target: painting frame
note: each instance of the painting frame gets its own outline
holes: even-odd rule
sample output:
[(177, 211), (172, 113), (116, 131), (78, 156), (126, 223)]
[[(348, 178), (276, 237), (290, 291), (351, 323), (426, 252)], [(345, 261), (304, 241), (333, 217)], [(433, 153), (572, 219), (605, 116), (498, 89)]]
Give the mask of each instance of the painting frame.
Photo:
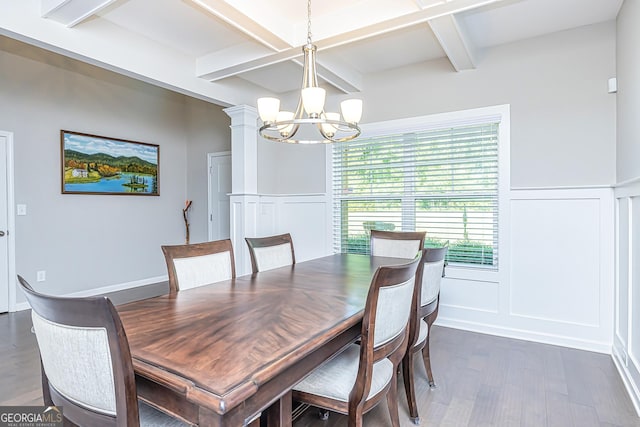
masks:
[(114, 195), (160, 196), (160, 145), (66, 130), (60, 130), (61, 156), (61, 194)]

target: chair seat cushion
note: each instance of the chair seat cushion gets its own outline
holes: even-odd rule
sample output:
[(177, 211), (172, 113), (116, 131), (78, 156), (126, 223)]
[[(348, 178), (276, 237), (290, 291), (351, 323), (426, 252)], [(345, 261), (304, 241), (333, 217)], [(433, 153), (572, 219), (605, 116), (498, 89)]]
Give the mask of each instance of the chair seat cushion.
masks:
[(424, 319), (420, 321), (420, 329), (418, 338), (415, 344), (414, 343), (414, 347), (425, 341), (428, 335), (429, 329), (427, 322)]
[[(356, 344), (352, 344), (344, 351), (323, 365), (319, 367), (294, 387), (294, 391), (298, 391), (344, 402), (348, 402), (349, 395), (356, 381), (359, 364), (360, 346)], [(391, 380), (393, 372), (393, 365), (391, 361), (385, 358), (375, 363), (373, 367), (373, 375), (370, 392), (367, 399), (371, 398), (381, 391)]]
[(186, 427), (190, 425), (168, 415), (152, 407), (141, 401), (139, 401), (139, 409), (140, 427)]

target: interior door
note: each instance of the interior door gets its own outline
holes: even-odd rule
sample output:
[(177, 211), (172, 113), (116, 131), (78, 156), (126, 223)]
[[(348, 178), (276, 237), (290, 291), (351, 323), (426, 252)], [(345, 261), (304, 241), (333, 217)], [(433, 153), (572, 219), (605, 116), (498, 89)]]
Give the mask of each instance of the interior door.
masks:
[(231, 192), (231, 155), (228, 151), (223, 153), (211, 153), (208, 155), (209, 173), (209, 240), (218, 240), (230, 238), (230, 202), (229, 195)]
[(9, 305), (9, 249), (8, 226), (9, 213), (8, 172), (8, 141), (5, 135), (0, 134), (0, 313), (8, 311)]

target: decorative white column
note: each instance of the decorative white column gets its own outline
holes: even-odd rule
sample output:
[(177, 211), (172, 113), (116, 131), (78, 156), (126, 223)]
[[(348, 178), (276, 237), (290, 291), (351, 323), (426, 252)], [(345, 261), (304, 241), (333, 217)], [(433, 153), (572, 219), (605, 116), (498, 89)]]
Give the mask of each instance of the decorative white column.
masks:
[(253, 106), (241, 105), (224, 109), (225, 113), (231, 118), (232, 139), (231, 143), (232, 153), (232, 193), (230, 197), (230, 234), (234, 250), (236, 265), (236, 275), (239, 276), (251, 273), (250, 258), (244, 237), (256, 237), (258, 212), (257, 177), (257, 111)]

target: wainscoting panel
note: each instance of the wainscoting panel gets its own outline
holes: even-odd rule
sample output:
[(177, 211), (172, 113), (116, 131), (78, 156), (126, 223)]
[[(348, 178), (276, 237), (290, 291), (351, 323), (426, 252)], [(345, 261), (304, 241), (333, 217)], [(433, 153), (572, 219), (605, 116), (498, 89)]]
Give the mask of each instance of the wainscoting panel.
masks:
[(497, 314), (499, 310), (499, 284), (495, 282), (490, 282), (467, 280), (445, 277), (441, 286), (441, 304), (440, 306), (441, 314), (446, 317), (451, 317), (458, 311), (471, 310), (473, 311)]
[(510, 225), (499, 237), (500, 258), (498, 272), (481, 269), (449, 267), (441, 289), (441, 311), (437, 322), (442, 325), (499, 335), (607, 353), (611, 353), (613, 340), (614, 264), (614, 224), (613, 191), (609, 188), (533, 189), (514, 190), (510, 192), (508, 218), (501, 218)]
[(616, 258), (615, 317), (615, 335), (613, 353), (613, 359), (621, 375), (638, 413), (640, 414), (640, 261), (640, 227), (640, 178), (618, 185), (615, 189), (615, 195), (617, 203), (616, 214)]
[(617, 255), (616, 306), (616, 334), (622, 345), (626, 348), (628, 344), (629, 326), (629, 288), (630, 258), (626, 256), (629, 252), (631, 241), (630, 216), (629, 218), (630, 200), (627, 198), (621, 198), (617, 200)]
[[(630, 290), (629, 295), (629, 333), (628, 352), (630, 361), (636, 369), (630, 372), (637, 374), (640, 367), (640, 258), (640, 237), (638, 233), (640, 222), (640, 196), (634, 196), (629, 199), (630, 207), (630, 225), (629, 225), (631, 241), (629, 255), (630, 270), (629, 277)], [(640, 384), (640, 377), (634, 377), (636, 384)]]
[(257, 195), (230, 195), (230, 236), (234, 248), (234, 252), (236, 268), (236, 275), (239, 276), (251, 273), (250, 256), (244, 238), (247, 236), (255, 236), (258, 225), (259, 199)]
[(511, 250), (512, 248), (510, 315), (535, 319), (594, 327), (599, 327), (600, 281), (600, 201), (596, 199), (548, 199), (544, 200), (514, 200), (511, 207), (512, 219)]
[(290, 232), (295, 243), (296, 259), (302, 261), (322, 257), (331, 253), (330, 236), (327, 232), (329, 220), (327, 216), (326, 201), (322, 199), (318, 200), (307, 200), (302, 201), (290, 200), (284, 200), (280, 206), (279, 225), (282, 230), (286, 229)]
[(324, 256), (332, 253), (331, 240), (330, 205), (327, 198), (324, 194), (312, 194), (310, 195), (259, 195), (258, 220), (257, 237), (286, 233), (290, 233), (293, 239), (296, 258), (299, 262)]

